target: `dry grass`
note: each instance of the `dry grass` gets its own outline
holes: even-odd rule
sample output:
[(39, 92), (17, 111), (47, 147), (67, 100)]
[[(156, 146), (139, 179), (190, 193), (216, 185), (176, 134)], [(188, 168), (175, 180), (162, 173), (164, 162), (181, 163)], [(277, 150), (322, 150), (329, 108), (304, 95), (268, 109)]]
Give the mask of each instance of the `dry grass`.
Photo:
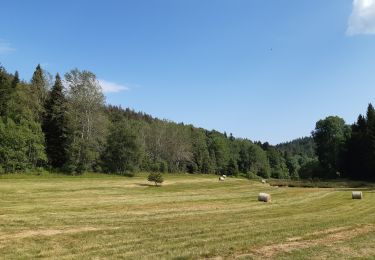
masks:
[[(243, 259), (292, 258), (336, 258), (375, 257), (375, 247), (369, 246), (375, 242), (375, 191), (370, 189), (364, 190), (364, 200), (351, 200), (351, 189), (273, 187), (247, 180), (227, 178), (226, 182), (218, 182), (217, 176), (187, 175), (165, 175), (166, 183), (160, 188), (149, 186), (145, 176), (129, 178), (99, 175), (89, 175), (85, 177), (16, 177), (0, 178), (0, 258), (10, 259), (27, 258), (82, 259), (105, 258), (152, 259), (192, 259), (203, 258), (226, 259), (239, 258)], [(266, 192), (272, 195), (273, 203), (262, 203), (257, 201), (258, 192)]]

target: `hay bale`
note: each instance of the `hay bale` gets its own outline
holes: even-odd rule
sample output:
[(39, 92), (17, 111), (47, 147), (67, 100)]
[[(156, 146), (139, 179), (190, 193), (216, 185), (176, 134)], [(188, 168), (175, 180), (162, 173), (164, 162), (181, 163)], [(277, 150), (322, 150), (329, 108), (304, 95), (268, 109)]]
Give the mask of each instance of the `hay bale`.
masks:
[(226, 175), (222, 175), (223, 178), (227, 178), (227, 176)]
[(266, 182), (266, 180), (262, 179), (261, 181), (264, 185)]
[(219, 177), (219, 181), (224, 181), (226, 179), (223, 177)]
[(266, 193), (259, 193), (258, 197), (258, 201), (267, 202), (271, 202), (271, 195)]
[(353, 191), (352, 194), (352, 199), (362, 199), (363, 197), (363, 195), (361, 191)]

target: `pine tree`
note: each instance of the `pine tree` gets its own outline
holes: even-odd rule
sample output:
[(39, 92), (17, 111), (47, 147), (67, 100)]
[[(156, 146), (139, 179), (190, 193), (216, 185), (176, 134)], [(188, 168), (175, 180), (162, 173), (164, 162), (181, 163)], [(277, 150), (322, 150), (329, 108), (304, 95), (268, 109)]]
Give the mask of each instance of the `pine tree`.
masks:
[(366, 119), (361, 115), (359, 115), (357, 123), (352, 125), (351, 130), (351, 137), (347, 140), (346, 144), (345, 159), (345, 168), (344, 173), (345, 177), (352, 179), (361, 179), (363, 174), (367, 171), (366, 168), (367, 168), (366, 161), (368, 146), (366, 141), (367, 125)]
[(375, 180), (375, 110), (371, 103), (369, 104), (366, 115), (366, 117), (360, 115), (356, 123), (352, 125), (351, 130), (351, 134), (350, 138), (346, 141), (345, 160), (345, 167), (344, 172), (345, 176), (351, 179), (366, 180)]
[(9, 107), (12, 100), (14, 98), (15, 88), (19, 82), (19, 78), (17, 70), (15, 74), (15, 75), (8, 74), (6, 70), (2, 67), (0, 65), (0, 116), (9, 116), (10, 112), (10, 108)]
[(40, 65), (38, 64), (33, 74), (31, 82), (31, 93), (33, 97), (35, 100), (35, 105), (33, 108), (35, 115), (36, 118), (41, 121), (44, 111), (44, 104), (46, 100), (47, 96), (47, 86), (46, 81), (44, 77), (43, 71)]
[(46, 144), (46, 149), (48, 160), (51, 166), (55, 168), (61, 168), (65, 164), (66, 160), (66, 150), (67, 146), (66, 133), (66, 121), (65, 116), (66, 104), (66, 100), (63, 91), (63, 84), (58, 73), (55, 78), (55, 83), (52, 89), (49, 97), (46, 101), (45, 106), (45, 115), (43, 125), (43, 130), (45, 134)]
[(8, 75), (6, 71), (3, 67), (0, 66), (0, 116), (4, 116), (7, 114), (7, 110), (10, 93), (9, 94), (10, 89), (8, 77)]
[(19, 82), (20, 82), (19, 77), (18, 71), (16, 71), (14, 75), (14, 77), (11, 83), (11, 87), (13, 91), (15, 90)]
[(363, 177), (366, 179), (374, 179), (375, 165), (375, 110), (371, 103), (368, 106), (366, 118), (367, 120), (366, 143), (367, 145), (366, 149), (367, 153), (365, 157), (366, 161), (367, 168), (365, 172)]

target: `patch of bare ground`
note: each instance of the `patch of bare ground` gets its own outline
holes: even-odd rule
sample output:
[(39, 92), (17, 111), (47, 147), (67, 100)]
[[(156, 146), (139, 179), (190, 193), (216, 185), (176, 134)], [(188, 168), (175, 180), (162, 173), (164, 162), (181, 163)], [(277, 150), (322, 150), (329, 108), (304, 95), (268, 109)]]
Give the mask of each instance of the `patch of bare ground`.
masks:
[(304, 249), (315, 246), (324, 245), (332, 245), (352, 239), (357, 236), (362, 235), (375, 231), (375, 225), (361, 225), (363, 226), (347, 227), (341, 227), (329, 229), (322, 231), (315, 232), (307, 234), (303, 237), (297, 237), (287, 238), (285, 242), (268, 245), (256, 248), (251, 250), (250, 253), (244, 254), (239, 254), (234, 256), (234, 258), (243, 258), (250, 257), (253, 259), (271, 259), (275, 258), (278, 254), (282, 253), (286, 253), (290, 252), (294, 250)]
[(39, 236), (52, 236), (60, 234), (71, 234), (83, 232), (96, 231), (101, 230), (101, 229), (93, 227), (78, 227), (80, 228), (64, 229), (51, 229), (31, 230), (27, 230), (20, 232), (12, 234), (0, 234), (0, 241), (17, 239), (21, 239), (30, 237)]

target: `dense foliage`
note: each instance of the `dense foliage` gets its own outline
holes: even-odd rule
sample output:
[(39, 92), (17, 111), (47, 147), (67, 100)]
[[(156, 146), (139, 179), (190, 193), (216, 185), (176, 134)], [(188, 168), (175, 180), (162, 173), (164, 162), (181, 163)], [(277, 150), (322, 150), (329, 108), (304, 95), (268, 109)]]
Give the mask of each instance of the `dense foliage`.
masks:
[[(126, 169), (138, 169), (143, 171), (160, 172), (178, 172), (201, 173), (211, 173), (232, 175), (245, 174), (256, 176), (270, 177), (271, 169), (267, 155), (267, 152), (258, 145), (248, 140), (242, 139), (238, 139), (216, 131), (210, 131), (190, 125), (178, 124), (164, 120), (159, 120), (128, 109), (125, 110), (120, 107), (112, 106), (107, 106), (106, 111), (111, 125), (118, 125), (121, 121), (121, 126), (115, 127), (116, 131), (126, 131), (125, 137), (118, 133), (108, 139), (107, 146), (113, 147), (112, 142), (119, 146), (122, 142), (124, 145), (123, 149), (128, 153), (128, 158), (135, 158), (131, 162), (127, 163)], [(130, 142), (132, 139), (133, 144), (129, 145), (125, 145), (126, 142)], [(112, 162), (118, 164), (119, 159)], [(126, 136), (132, 136), (132, 138), (126, 138)]]
[[(321, 178), (333, 178), (344, 177), (350, 179), (375, 181), (375, 110), (370, 103), (367, 110), (366, 116), (359, 115), (357, 122), (350, 126), (345, 124), (342, 118), (331, 116), (317, 122), (316, 128), (312, 133), (316, 146), (316, 152), (320, 162), (312, 164), (306, 170), (312, 178), (316, 177)], [(304, 177), (303, 173), (300, 177)]]
[(351, 126), (351, 137), (346, 139), (344, 150), (343, 152), (344, 156), (343, 166), (345, 177), (353, 179), (366, 180), (370, 180), (375, 181), (375, 112), (374, 107), (370, 104), (368, 107), (367, 112), (365, 117), (361, 115), (358, 118), (357, 122)]
[(330, 117), (319, 121), (311, 136), (274, 146), (267, 143), (254, 142), (215, 131), (158, 119), (144, 113), (105, 104), (105, 99), (96, 77), (92, 72), (75, 69), (65, 74), (64, 80), (57, 74), (52, 84), (51, 76), (38, 65), (29, 84), (20, 80), (18, 73), (10, 74), (4, 68), (0, 67), (0, 172), (4, 173), (25, 171), (43, 167), (73, 174), (80, 174), (86, 171), (101, 171), (118, 174), (130, 174), (134, 171), (208, 173), (238, 176), (287, 179), (310, 178), (335, 178), (341, 176), (357, 179), (372, 179), (375, 168), (375, 111), (370, 105), (366, 117), (360, 116), (357, 123), (350, 128), (340, 117)]
[(312, 137), (302, 137), (304, 138), (299, 138), (292, 141), (283, 143), (276, 145), (276, 148), (291, 155), (298, 155), (303, 156), (309, 158), (314, 158), (315, 156), (315, 143)]

